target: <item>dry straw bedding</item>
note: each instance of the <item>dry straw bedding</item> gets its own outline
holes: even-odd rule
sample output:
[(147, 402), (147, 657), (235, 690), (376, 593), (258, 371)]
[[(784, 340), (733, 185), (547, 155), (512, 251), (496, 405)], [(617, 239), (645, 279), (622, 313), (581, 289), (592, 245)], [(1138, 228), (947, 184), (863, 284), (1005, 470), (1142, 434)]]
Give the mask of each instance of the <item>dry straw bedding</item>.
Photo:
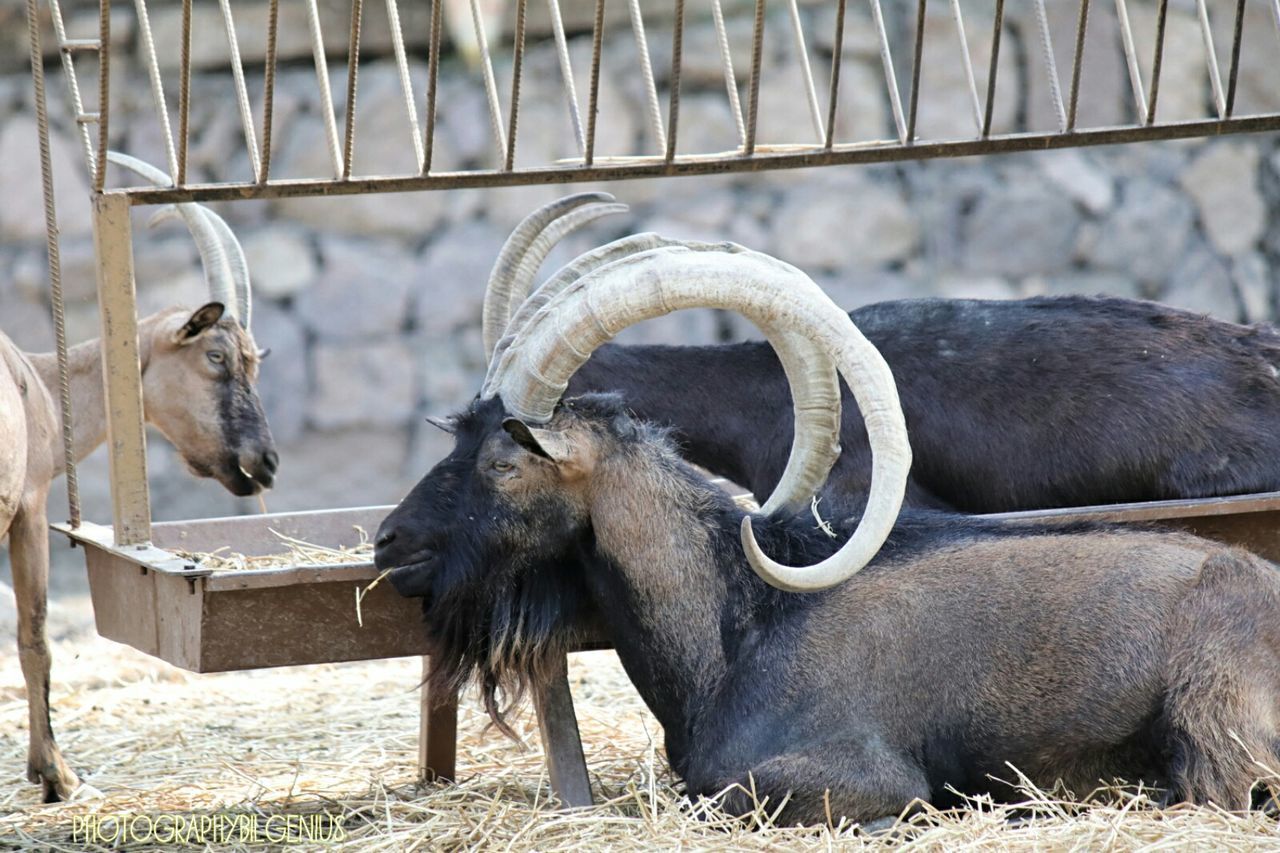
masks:
[(463, 703), (459, 728), (461, 785), (415, 785), (418, 660), (399, 660), (214, 675), (191, 675), (94, 635), (87, 601), (74, 600), (55, 607), (52, 617), (55, 639), (54, 722), (65, 752), (103, 799), (50, 806), (38, 804), (38, 788), (25, 781), (26, 703), (12, 636), (5, 638), (0, 663), (0, 847), (24, 850), (81, 850), (70, 839), (72, 817), (83, 814), (188, 812), (216, 809), (251, 809), (270, 814), (326, 811), (345, 816), (345, 850), (749, 850), (902, 849), (915, 850), (1280, 850), (1280, 831), (1273, 819), (1185, 807), (1156, 812), (1139, 798), (1115, 793), (1102, 803), (1080, 809), (1041, 798), (1038, 819), (1010, 823), (1011, 812), (1000, 808), (915, 816), (893, 837), (864, 838), (852, 830), (758, 828), (695, 813), (680, 794), (661, 754), (661, 731), (639, 700), (610, 652), (574, 655), (570, 673), (598, 807), (567, 813), (554, 809), (531, 714), (522, 715), (515, 724), (529, 747), (523, 749), (491, 730), (472, 700)]

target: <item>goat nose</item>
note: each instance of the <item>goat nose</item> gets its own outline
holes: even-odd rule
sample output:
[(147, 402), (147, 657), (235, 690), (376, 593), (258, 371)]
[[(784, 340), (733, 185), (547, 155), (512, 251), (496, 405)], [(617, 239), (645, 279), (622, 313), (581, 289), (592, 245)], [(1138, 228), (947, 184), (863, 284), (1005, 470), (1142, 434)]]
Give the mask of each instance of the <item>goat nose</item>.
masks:
[(278, 471), (279, 459), (278, 453), (274, 450), (269, 450), (263, 454), (262, 460), (264, 468), (273, 475)]
[(375, 548), (384, 548), (391, 544), (395, 539), (397, 534), (394, 529), (391, 530), (381, 531), (375, 541)]

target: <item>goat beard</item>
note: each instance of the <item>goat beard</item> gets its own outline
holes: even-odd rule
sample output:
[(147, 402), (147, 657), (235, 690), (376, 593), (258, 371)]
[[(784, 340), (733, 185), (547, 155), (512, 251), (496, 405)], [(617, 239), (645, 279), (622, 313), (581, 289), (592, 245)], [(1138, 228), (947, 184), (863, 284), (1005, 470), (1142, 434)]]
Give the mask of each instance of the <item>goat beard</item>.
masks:
[(424, 599), (424, 614), (432, 651), (430, 673), (426, 679), (431, 696), (450, 697), (474, 681), (493, 725), (512, 740), (521, 741), (506, 719), (532, 691), (540, 689), (557, 675), (562, 661), (579, 637), (578, 612), (583, 596), (573, 586), (562, 584), (549, 567), (539, 571), (525, 570), (507, 580), (491, 575), (483, 583), (463, 585)]

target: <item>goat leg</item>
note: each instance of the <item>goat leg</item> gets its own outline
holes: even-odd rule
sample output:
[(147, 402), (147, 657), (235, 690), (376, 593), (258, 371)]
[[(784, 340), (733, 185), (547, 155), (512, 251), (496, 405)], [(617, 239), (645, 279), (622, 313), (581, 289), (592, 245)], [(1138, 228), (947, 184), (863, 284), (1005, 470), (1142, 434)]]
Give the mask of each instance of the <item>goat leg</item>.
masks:
[(51, 659), (46, 628), (49, 557), (44, 494), (35, 499), (24, 501), (9, 530), (12, 571), (18, 610), (18, 641), (20, 662), (27, 688), (30, 743), (28, 757), (28, 779), (42, 783), (45, 803), (69, 799), (80, 784), (78, 777), (65, 762), (55, 741), (51, 725), (49, 699)]

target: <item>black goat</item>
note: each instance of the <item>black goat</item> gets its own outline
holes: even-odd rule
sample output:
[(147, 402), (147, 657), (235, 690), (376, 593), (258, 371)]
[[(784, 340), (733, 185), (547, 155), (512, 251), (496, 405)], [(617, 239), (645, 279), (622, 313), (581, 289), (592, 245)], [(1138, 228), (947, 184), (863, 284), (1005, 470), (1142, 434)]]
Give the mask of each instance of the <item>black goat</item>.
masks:
[[(1113, 298), (1061, 297), (1003, 301), (925, 299), (876, 303), (849, 314), (892, 368), (907, 421), (914, 460), (906, 504), (984, 512), (1224, 495), (1280, 489), (1280, 335), (1268, 325), (1241, 326), (1143, 301)], [(687, 459), (762, 496), (769, 494), (781, 475), (792, 439), (790, 392), (775, 353), (765, 342), (704, 346), (602, 346), (570, 381), (569, 394), (618, 390), (639, 418), (669, 427)], [(870, 468), (866, 435), (858, 418), (845, 417), (840, 438), (843, 452), (828, 482), (827, 493), (850, 495), (866, 489)]]
[[(750, 572), (737, 539), (743, 511), (681, 461), (659, 430), (636, 423), (616, 397), (596, 397), (567, 402), (545, 430), (510, 420), (500, 400), (479, 401), (456, 421), (457, 445), (381, 526), (377, 562), (403, 594), (422, 596), (442, 683), (478, 677), (492, 713), (497, 686), (516, 693), (570, 646), (588, 610), (597, 610), (627, 672), (665, 730), (668, 759), (695, 797), (742, 785), (723, 800), (726, 810), (750, 812), (749, 789), (775, 807), (789, 796), (783, 822), (822, 822), (832, 815), (862, 822), (899, 813), (915, 799), (945, 806), (956, 801), (950, 790), (1006, 797), (1016, 793), (991, 778), (1011, 778), (1008, 761), (1045, 789), (1059, 780), (1080, 795), (1113, 778), (1165, 787), (1169, 798), (1245, 809), (1261, 762), (1280, 767), (1280, 574), (1252, 555), (1185, 535), (1096, 529), (1034, 530), (920, 511), (901, 520), (880, 554), (864, 571), (829, 591), (804, 596), (778, 592)], [(836, 545), (802, 513), (758, 522), (763, 549), (788, 563), (826, 558)]]
[[(521, 329), (479, 400), (449, 423), (456, 445), (385, 521), (376, 537), (376, 561), (403, 595), (422, 596), (441, 686), (479, 678), (489, 711), (499, 720), (498, 689), (517, 695), (569, 646), (585, 620), (598, 613), (626, 669), (666, 732), (668, 758), (696, 796), (742, 785), (724, 801), (730, 810), (750, 811), (746, 788), (785, 806), (783, 821), (816, 822), (834, 815), (864, 821), (899, 812), (915, 799), (946, 803), (949, 790), (1010, 794), (991, 775), (1005, 776), (1008, 761), (1045, 788), (1061, 780), (1080, 794), (1113, 777), (1165, 786), (1170, 798), (1246, 809), (1254, 780), (1280, 761), (1280, 573), (1253, 555), (1183, 534), (1003, 525), (918, 510), (895, 523), (909, 468), (905, 425), (889, 372), (848, 318), (797, 270), (761, 255), (669, 247), (616, 260), (564, 290)], [(604, 341), (633, 322), (695, 304), (739, 310), (757, 323), (786, 359), (807, 434), (773, 498), (785, 509), (750, 518), (679, 457), (661, 429), (639, 422), (616, 395), (588, 396), (556, 405), (569, 377)], [(799, 371), (795, 355), (807, 345), (820, 346), (856, 395), (873, 452), (873, 473), (860, 518), (838, 522), (843, 544), (815, 526), (805, 507), (831, 459), (836, 421), (806, 414), (839, 396), (825, 358)], [(852, 507), (832, 497), (833, 519)], [(780, 592), (775, 587), (821, 590), (804, 596)]]

